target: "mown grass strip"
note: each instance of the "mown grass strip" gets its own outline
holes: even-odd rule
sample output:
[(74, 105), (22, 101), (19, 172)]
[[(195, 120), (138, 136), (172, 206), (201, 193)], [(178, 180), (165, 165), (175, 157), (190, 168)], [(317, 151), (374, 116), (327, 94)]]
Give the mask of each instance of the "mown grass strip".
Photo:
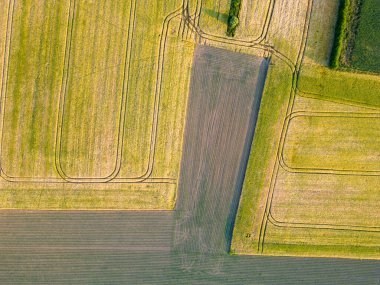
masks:
[(233, 37), (239, 24), (239, 16), (241, 5), (241, 0), (232, 0), (231, 3), (228, 17), (227, 26), (227, 35), (231, 37)]

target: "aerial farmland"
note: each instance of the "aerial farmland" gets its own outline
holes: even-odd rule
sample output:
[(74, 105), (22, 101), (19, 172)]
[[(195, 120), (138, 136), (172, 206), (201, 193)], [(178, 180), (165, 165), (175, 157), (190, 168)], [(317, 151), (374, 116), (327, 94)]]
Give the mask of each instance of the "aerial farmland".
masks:
[[(111, 0), (0, 0), (0, 284), (103, 284), (221, 284), (335, 284), (377, 284), (380, 270), (380, 39), (380, 0), (171, 0), (167, 1)], [(367, 273), (358, 279), (356, 270)], [(280, 272), (287, 272), (286, 281)], [(333, 275), (340, 270), (346, 274)]]

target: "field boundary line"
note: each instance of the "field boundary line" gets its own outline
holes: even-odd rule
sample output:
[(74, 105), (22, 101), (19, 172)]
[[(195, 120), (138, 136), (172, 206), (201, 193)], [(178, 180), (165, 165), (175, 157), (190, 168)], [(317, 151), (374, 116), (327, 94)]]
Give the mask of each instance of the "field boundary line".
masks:
[[(205, 32), (201, 30), (199, 26), (193, 24), (190, 16), (187, 16), (186, 23), (189, 29), (191, 29), (200, 37), (199, 42), (202, 38), (210, 41), (228, 45), (236, 47), (243, 47), (251, 49), (256, 49), (261, 50), (270, 54), (271, 55), (275, 56), (281, 60), (289, 67), (292, 72), (295, 68), (295, 64), (293, 63), (291, 59), (284, 54), (273, 46), (265, 43), (261, 43), (264, 41), (256, 42), (246, 42), (226, 37), (221, 37), (211, 34)], [(268, 29), (269, 29), (269, 25), (272, 18), (272, 13), (269, 19)]]
[(1, 122), (0, 131), (1, 135), (0, 144), (0, 175), (5, 181), (10, 182), (19, 182), (36, 183), (47, 182), (58, 183), (62, 182), (62, 179), (58, 177), (32, 177), (24, 176), (26, 177), (13, 176), (6, 174), (1, 166), (2, 152), (2, 145), (4, 133), (3, 132), (3, 127), (4, 123), (6, 99), (7, 87), (7, 82), (9, 78), (8, 71), (10, 63), (9, 59), (11, 47), (11, 41), (13, 26), (13, 16), (15, 8), (15, 0), (9, 0), (9, 7), (8, 14), (6, 44), (7, 50), (4, 54), (4, 64), (3, 71), (6, 76), (3, 75), (2, 91), (1, 96), (1, 117), (0, 124)]
[(294, 63), (285, 55), (279, 51), (277, 50), (272, 46), (265, 44), (242, 44), (238, 42), (233, 42), (225, 40), (216, 40), (213, 35), (207, 34), (203, 32), (195, 27), (191, 25), (188, 26), (203, 39), (209, 40), (212, 44), (212, 42), (217, 42), (217, 43), (230, 45), (236, 47), (245, 47), (254, 50), (254, 49), (264, 51), (270, 54), (270, 56), (275, 56), (287, 65), (291, 71), (293, 71), (295, 67)]
[[(203, 31), (200, 25), (200, 21), (202, 10), (202, 0), (196, 0), (197, 6), (194, 17), (192, 20), (188, 13), (182, 16), (186, 19), (185, 21), (189, 23), (193, 22), (193, 26), (198, 28), (201, 32), (201, 34), (211, 35), (217, 39), (221, 39), (225, 40), (234, 41), (241, 43), (250, 44), (255, 44), (262, 43), (266, 38), (272, 18), (275, 2), (275, 0), (267, 0), (267, 5), (264, 17), (264, 21), (261, 26), (262, 26), (259, 36), (248, 40), (244, 39), (233, 39), (229, 37), (225, 36), (214, 35), (207, 33)], [(188, 2), (191, 0), (184, 0), (185, 7), (188, 7)]]
[(4, 126), (6, 97), (7, 87), (9, 77), (8, 73), (10, 61), (10, 49), (12, 36), (14, 12), (15, 0), (8, 0), (8, 6), (7, 23), (5, 40), (4, 57), (3, 61), (2, 80), (1, 92), (0, 105), (0, 112), (1, 116), (0, 125), (0, 132), (1, 136), (0, 141), (0, 177), (7, 181), (12, 181), (12, 177), (7, 175), (4, 171), (2, 165), (2, 154), (4, 133), (3, 130)]

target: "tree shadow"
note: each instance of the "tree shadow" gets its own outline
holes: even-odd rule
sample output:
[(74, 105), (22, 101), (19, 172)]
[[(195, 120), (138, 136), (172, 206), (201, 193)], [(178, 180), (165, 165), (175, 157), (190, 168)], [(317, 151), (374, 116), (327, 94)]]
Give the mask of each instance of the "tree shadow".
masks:
[(214, 10), (206, 8), (201, 9), (208, 15), (211, 17), (216, 19), (226, 24), (227, 24), (228, 18), (228, 14), (224, 13), (220, 13)]

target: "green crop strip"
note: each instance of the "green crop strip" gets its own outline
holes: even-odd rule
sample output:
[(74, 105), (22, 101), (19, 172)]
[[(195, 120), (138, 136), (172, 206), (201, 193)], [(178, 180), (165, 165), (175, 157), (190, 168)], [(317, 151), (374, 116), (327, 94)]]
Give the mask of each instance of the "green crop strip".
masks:
[(235, 36), (235, 32), (239, 24), (239, 16), (241, 5), (241, 0), (232, 0), (231, 3), (228, 17), (227, 26), (227, 35), (231, 37)]

